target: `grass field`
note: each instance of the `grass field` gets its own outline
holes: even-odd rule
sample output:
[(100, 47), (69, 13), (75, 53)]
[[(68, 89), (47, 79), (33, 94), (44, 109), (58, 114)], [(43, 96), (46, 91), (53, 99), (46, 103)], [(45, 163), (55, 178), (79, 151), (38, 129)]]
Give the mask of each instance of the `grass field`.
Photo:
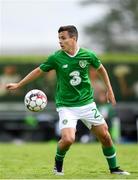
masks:
[(55, 152), (56, 148), (56, 143), (52, 142), (47, 143), (31, 143), (18, 145), (14, 144), (0, 144), (0, 179), (138, 179), (138, 151), (137, 144), (132, 144), (116, 145), (117, 149), (118, 158), (119, 164), (123, 169), (127, 170), (132, 174), (129, 176), (115, 175), (111, 175), (108, 170), (107, 165), (101, 150), (100, 144), (74, 144), (71, 148), (67, 155), (65, 161), (64, 166), (65, 176), (54, 176), (52, 172), (53, 168)]

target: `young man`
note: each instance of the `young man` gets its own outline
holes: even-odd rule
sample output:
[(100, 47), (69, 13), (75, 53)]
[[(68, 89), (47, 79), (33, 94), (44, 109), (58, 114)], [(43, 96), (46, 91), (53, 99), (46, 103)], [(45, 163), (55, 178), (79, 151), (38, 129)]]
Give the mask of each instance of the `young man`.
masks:
[(117, 164), (116, 159), (116, 154), (114, 146), (112, 140), (108, 131), (107, 125), (103, 117), (99, 112), (94, 101), (93, 96), (93, 89), (90, 82), (89, 75), (89, 67), (92, 66), (97, 69), (97, 73), (101, 76), (106, 86), (107, 90), (107, 101), (112, 103), (114, 106), (116, 103), (113, 91), (106, 71), (104, 67), (96, 56), (93, 52), (87, 49), (79, 48), (77, 42), (78, 36), (78, 32), (75, 26), (70, 25), (68, 26), (64, 26), (59, 28), (58, 32), (59, 42), (61, 49), (48, 57), (47, 61), (42, 64), (31, 72), (23, 79), (20, 82), (7, 84), (7, 88), (10, 90), (20, 88), (31, 81), (37, 78), (45, 72), (50, 70), (55, 69), (57, 77), (57, 81), (56, 102), (57, 110), (59, 114), (59, 127), (61, 131), (61, 138), (58, 143), (57, 150), (55, 158), (55, 164), (54, 171), (56, 175), (63, 175), (63, 161), (66, 153), (75, 140), (76, 125), (79, 118), (81, 119), (86, 126), (95, 134), (101, 143), (103, 152), (107, 160), (111, 174), (116, 174), (129, 175), (129, 173), (120, 169)]

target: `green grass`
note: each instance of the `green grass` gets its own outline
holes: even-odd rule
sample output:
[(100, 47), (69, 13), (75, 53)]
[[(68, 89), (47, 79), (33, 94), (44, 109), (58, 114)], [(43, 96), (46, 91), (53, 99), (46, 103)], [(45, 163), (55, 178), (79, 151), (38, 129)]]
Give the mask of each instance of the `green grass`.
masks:
[(0, 178), (3, 179), (64, 179), (122, 179), (134, 179), (138, 178), (138, 157), (137, 144), (133, 144), (117, 145), (117, 152), (119, 161), (119, 165), (124, 169), (128, 170), (131, 174), (130, 176), (112, 175), (109, 173), (106, 162), (102, 153), (100, 144), (74, 144), (71, 148), (67, 155), (65, 161), (64, 166), (65, 176), (54, 176), (52, 172), (53, 169), (54, 159), (56, 148), (56, 143), (51, 142), (49, 143), (31, 143), (18, 145), (14, 144), (0, 144)]

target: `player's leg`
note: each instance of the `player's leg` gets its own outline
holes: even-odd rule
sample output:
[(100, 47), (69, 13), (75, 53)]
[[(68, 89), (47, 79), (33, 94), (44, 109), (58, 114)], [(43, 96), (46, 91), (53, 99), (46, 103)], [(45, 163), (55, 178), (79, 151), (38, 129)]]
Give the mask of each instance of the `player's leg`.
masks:
[(61, 130), (61, 138), (58, 143), (58, 147), (62, 150), (66, 149), (70, 149), (68, 148), (74, 143), (75, 139), (75, 135), (76, 129), (74, 128), (65, 128)]
[(74, 143), (75, 139), (75, 131), (77, 131), (73, 128), (65, 128), (61, 130), (61, 138), (58, 143), (57, 148), (57, 150), (55, 158), (55, 166), (54, 171), (56, 175), (63, 175), (63, 161), (67, 151), (69, 150), (70, 146)]
[(107, 160), (109, 167), (109, 168), (113, 168), (117, 167), (116, 156), (115, 148), (114, 148), (112, 140), (110, 134), (109, 134), (107, 125), (106, 123), (101, 125), (96, 126), (92, 126), (92, 131), (96, 136), (101, 143), (102, 145), (102, 149), (105, 156)]
[(77, 120), (74, 114), (75, 113), (71, 110), (67, 108), (60, 108), (59, 112), (58, 110), (59, 116), (59, 128), (61, 132), (61, 138), (58, 143), (57, 148), (55, 159), (55, 166), (54, 171), (56, 175), (63, 175), (63, 164), (64, 158), (71, 145), (72, 145), (75, 140), (75, 136)]
[(103, 124), (95, 126), (92, 126), (92, 129), (91, 129), (96, 136), (99, 140), (101, 142), (102, 146), (103, 153), (107, 160), (109, 167), (111, 173), (116, 174), (129, 175), (129, 173), (120, 169), (117, 164), (116, 157), (116, 153), (115, 148), (112, 141), (111, 137), (108, 131), (108, 127), (106, 123)]
[(108, 127), (103, 117), (99, 111), (98, 110), (95, 103), (94, 102), (88, 105), (89, 106), (84, 106), (84, 109), (81, 111), (82, 117), (81, 116), (83, 122), (90, 130), (94, 132), (94, 133), (97, 137), (101, 143), (102, 145), (102, 149), (105, 156), (107, 160), (111, 173), (122, 174), (128, 175), (129, 173), (118, 168), (118, 166), (116, 160), (116, 153), (115, 148), (112, 141), (111, 137), (108, 131)]

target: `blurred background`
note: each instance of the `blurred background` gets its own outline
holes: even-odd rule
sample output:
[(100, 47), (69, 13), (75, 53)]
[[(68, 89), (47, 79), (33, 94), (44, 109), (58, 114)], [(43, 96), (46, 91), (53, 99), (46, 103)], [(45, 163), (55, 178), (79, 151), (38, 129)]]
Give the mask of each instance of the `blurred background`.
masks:
[[(100, 58), (107, 70), (113, 87), (117, 102), (116, 108), (111, 107), (111, 105), (106, 103), (105, 98), (105, 88), (102, 82), (96, 74), (94, 69), (90, 69), (90, 74), (95, 91), (95, 100), (101, 112), (105, 118), (109, 126), (109, 130), (115, 142), (122, 143), (138, 142), (138, 20), (138, 0), (132, 0), (67, 0), (0, 0), (0, 142), (10, 142), (21, 143), (31, 141), (45, 141), (58, 140), (60, 136), (58, 128), (58, 115), (55, 109), (54, 99), (56, 82), (55, 72), (51, 71), (41, 78), (31, 83), (25, 87), (17, 91), (12, 92), (5, 90), (5, 84), (11, 82), (17, 82), (32, 70), (46, 60), (48, 55), (59, 48), (58, 41), (58, 28), (63, 25), (68, 25), (73, 24), (78, 28), (79, 34), (79, 42), (80, 46), (92, 49)], [(48, 104), (46, 110), (40, 113), (33, 113), (28, 111), (24, 106), (24, 96), (30, 89), (40, 89), (46, 93), (48, 97)], [(84, 143), (96, 141), (95, 137), (89, 134), (89, 130), (79, 121), (76, 134), (76, 140)]]

